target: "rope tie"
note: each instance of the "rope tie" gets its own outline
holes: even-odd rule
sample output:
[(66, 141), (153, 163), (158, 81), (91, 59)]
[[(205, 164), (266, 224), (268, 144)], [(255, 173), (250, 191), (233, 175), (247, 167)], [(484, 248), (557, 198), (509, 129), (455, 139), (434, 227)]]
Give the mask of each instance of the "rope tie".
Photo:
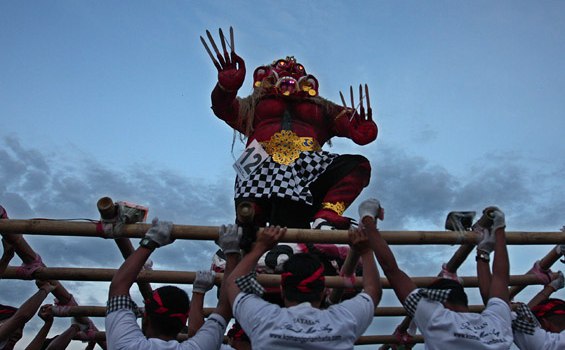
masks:
[(34, 260), (28, 263), (22, 263), (22, 265), (16, 269), (16, 274), (23, 279), (29, 280), (33, 279), (33, 274), (38, 270), (46, 266), (42, 261), (42, 259), (40, 255), (36, 253), (36, 256)]
[(70, 316), (71, 306), (56, 305), (52, 305), (51, 308), (53, 315), (59, 317), (68, 317)]
[(71, 293), (68, 301), (64, 303), (58, 299), (56, 298), (55, 297), (54, 304), (56, 306), (78, 306), (78, 304), (74, 298), (74, 297)]
[(439, 275), (439, 277), (447, 279), (450, 279), (458, 282), (461, 284), (463, 284), (463, 279), (458, 276), (456, 272), (451, 272), (447, 270), (447, 266), (444, 262), (444, 264), (442, 264), (442, 269)]
[(528, 274), (534, 274), (538, 279), (541, 283), (545, 285), (551, 282), (552, 271), (549, 269), (542, 269), (541, 265), (540, 264), (540, 260), (539, 260), (534, 263), (534, 264), (532, 268), (528, 271)]

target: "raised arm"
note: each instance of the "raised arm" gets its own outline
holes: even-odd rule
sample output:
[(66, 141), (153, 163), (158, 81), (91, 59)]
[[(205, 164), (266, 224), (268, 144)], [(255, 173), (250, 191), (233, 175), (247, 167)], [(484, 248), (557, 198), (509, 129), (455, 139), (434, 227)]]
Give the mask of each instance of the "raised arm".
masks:
[(239, 262), (241, 256), (240, 249), (241, 229), (236, 225), (221, 225), (219, 233), (219, 238), (217, 243), (222, 250), (226, 258), (226, 265), (224, 271), (224, 276), (221, 285), (219, 302), (218, 300), (217, 312), (222, 315), (227, 322), (232, 316), (232, 311), (230, 304), (228, 289), (229, 288), (227, 280)]
[(109, 290), (109, 299), (116, 296), (125, 295), (129, 295), (129, 290), (136, 279), (143, 266), (149, 257), (156, 248), (172, 243), (175, 240), (170, 237), (173, 224), (170, 222), (160, 221), (157, 218), (153, 219), (151, 228), (146, 233), (144, 238), (140, 242), (140, 247), (133, 252), (124, 262), (115, 274), (112, 279)]
[[(395, 292), (399, 300), (403, 303), (406, 298), (417, 286), (406, 273), (399, 268), (395, 258), (387, 243), (383, 238), (375, 225), (367, 225), (366, 229), (369, 236), (369, 241), (377, 259), (384, 273)], [(380, 206), (379, 200), (371, 199), (362, 203), (359, 208), (359, 214), (362, 221), (366, 216), (373, 217), (384, 217), (384, 211)]]
[(495, 207), (488, 207), (483, 210), (483, 215), (473, 226), (474, 231), (480, 234), (480, 240), (477, 245), (476, 252), (477, 252), (476, 259), (476, 264), (479, 287), (479, 291), (484, 305), (487, 304), (489, 297), (492, 278), (490, 267), (490, 256), (495, 247), (496, 240), (492, 230), (492, 220), (490, 214)]
[(509, 293), (508, 289), (509, 281), (509, 261), (506, 243), (505, 229), (506, 225), (505, 222), (505, 216), (503, 212), (499, 210), (496, 210), (492, 212), (493, 221), (492, 230), (495, 236), (495, 245), (493, 267), (493, 276), (489, 292), (489, 298), (497, 297), (509, 303)]
[(0, 279), (1, 279), (9, 263), (14, 256), (15, 252), (14, 248), (8, 241), (3, 238), (2, 237), (3, 252), (2, 256), (0, 259)]
[(55, 285), (45, 281), (37, 281), (37, 283), (39, 290), (22, 304), (15, 314), (2, 324), (0, 328), (0, 339), (4, 339), (12, 335), (12, 333), (21, 328), (33, 317), (47, 296), (55, 289)]
[(235, 53), (235, 44), (234, 39), (233, 30), (230, 26), (230, 52), (228, 53), (226, 45), (226, 40), (221, 29), (219, 31), (220, 40), (222, 48), (222, 53), (218, 48), (210, 32), (206, 31), (207, 37), (214, 51), (215, 57), (205, 40), (201, 35), (200, 39), (218, 72), (218, 82), (212, 93), (212, 108), (215, 114), (236, 129), (239, 106), (238, 102), (236, 98), (237, 92), (244, 82), (246, 71), (244, 60)]
[(70, 326), (62, 333), (55, 338), (49, 345), (46, 350), (65, 350), (71, 342), (74, 337), (75, 337), (77, 333), (88, 330), (89, 326), (88, 324), (79, 323), (76, 318), (73, 318)]
[[(355, 279), (355, 270), (360, 257), (360, 254), (352, 247), (351, 247), (340, 270), (340, 276), (345, 279)], [(343, 294), (343, 288), (333, 288), (328, 296), (328, 300), (329, 304), (334, 304), (339, 302)]]
[(380, 278), (378, 270), (376, 266), (375, 259), (369, 243), (369, 238), (366, 227), (376, 227), (375, 217), (366, 216), (362, 218), (362, 226), (358, 229), (350, 229), (349, 234), (349, 239), (351, 243), (352, 249), (356, 251), (361, 256), (363, 269), (363, 286), (364, 292), (368, 294), (372, 299), (376, 308), (382, 297), (382, 287), (380, 282)]
[(527, 305), (531, 308), (537, 305), (541, 302), (549, 298), (552, 294), (558, 290), (562, 289), (565, 285), (565, 279), (563, 274), (560, 270), (556, 277), (549, 283), (545, 285), (543, 289), (530, 300)]
[(253, 271), (258, 261), (262, 255), (274, 247), (286, 232), (286, 228), (281, 228), (278, 226), (272, 226), (267, 228), (261, 229), (258, 233), (256, 241), (250, 252), (245, 255), (229, 276), (226, 284), (228, 297), (229, 301), (232, 306), (237, 296), (240, 292), (238, 285), (235, 282), (237, 278), (245, 275)]
[(213, 288), (216, 272), (209, 270), (203, 270), (201, 271), (197, 271), (195, 279), (193, 283), (192, 296), (190, 304), (188, 331), (188, 336), (191, 337), (197, 332), (204, 323), (204, 315), (203, 310), (205, 293)]
[(39, 310), (38, 315), (44, 322), (44, 324), (33, 339), (26, 348), (25, 350), (40, 350), (42, 347), (52, 326), (54, 318), (52, 312), (51, 305), (42, 305)]

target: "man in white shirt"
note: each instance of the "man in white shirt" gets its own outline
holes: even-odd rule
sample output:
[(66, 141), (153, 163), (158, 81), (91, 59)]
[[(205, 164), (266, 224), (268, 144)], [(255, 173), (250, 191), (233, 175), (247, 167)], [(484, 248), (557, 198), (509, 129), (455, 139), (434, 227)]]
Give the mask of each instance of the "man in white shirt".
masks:
[(222, 342), (227, 321), (231, 318), (231, 311), (224, 294), (222, 293), (215, 312), (210, 315), (204, 324), (193, 337), (181, 343), (176, 340), (178, 332), (186, 325), (190, 306), (188, 295), (182, 290), (173, 286), (166, 286), (156, 289), (149, 299), (145, 301), (145, 316), (143, 320), (143, 330), (137, 325), (136, 318), (137, 307), (129, 295), (129, 290), (146, 261), (155, 249), (173, 242), (171, 235), (172, 223), (154, 219), (152, 226), (141, 241), (140, 246), (133, 254), (128, 257), (114, 276), (110, 285), (106, 321), (106, 337), (109, 350), (141, 350), (152, 349), (181, 350), (197, 349), (201, 350), (219, 349)]
[[(490, 288), (488, 304), (485, 310), (479, 314), (469, 312), (466, 295), (462, 286), (456, 281), (445, 279), (440, 279), (427, 288), (418, 288), (412, 280), (398, 266), (395, 258), (387, 243), (376, 229), (369, 233), (370, 242), (378, 261), (397, 296), (424, 336), (425, 348), (432, 350), (450, 349), (465, 350), (490, 349), (488, 350), (509, 349), (512, 343), (511, 314), (508, 302), (509, 263), (505, 240), (505, 227), (504, 214), (498, 209), (494, 214), (494, 223), (483, 239), (493, 243), (495, 254), (493, 266), (493, 278)], [(381, 206), (376, 199), (374, 205)]]
[(558, 350), (565, 349), (565, 301), (551, 298), (541, 302), (530, 310), (526, 305), (521, 304), (517, 310), (517, 318), (513, 321), (514, 337), (515, 344), (522, 350), (535, 350), (539, 349), (550, 350)]
[[(350, 244), (361, 256), (363, 268), (363, 292), (352, 298), (323, 310), (319, 309), (324, 296), (325, 284), (323, 266), (317, 258), (310, 254), (304, 253), (292, 255), (284, 265), (281, 277), (281, 286), (285, 307), (281, 307), (263, 300), (259, 295), (262, 289), (256, 280), (253, 269), (260, 257), (275, 246), (287, 230), (277, 227), (269, 227), (259, 232), (255, 244), (250, 252), (244, 257), (227, 279), (228, 295), (235, 317), (251, 340), (252, 348), (257, 349), (344, 349), (352, 349), (357, 338), (362, 335), (373, 319), (375, 307), (380, 300), (382, 292), (377, 268), (364, 229), (353, 229), (349, 231)], [(376, 213), (369, 208), (361, 218), (363, 226), (375, 226)]]

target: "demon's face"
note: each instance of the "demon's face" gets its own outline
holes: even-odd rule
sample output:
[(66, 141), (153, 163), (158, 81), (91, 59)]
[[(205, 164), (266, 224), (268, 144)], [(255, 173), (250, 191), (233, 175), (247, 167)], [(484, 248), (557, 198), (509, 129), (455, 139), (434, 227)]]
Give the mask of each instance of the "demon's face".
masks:
[(262, 66), (255, 69), (254, 74), (254, 87), (257, 88), (267, 85), (269, 87), (273, 87), (275, 92), (286, 96), (293, 95), (299, 95), (316, 96), (318, 93), (318, 81), (313, 75), (307, 75), (304, 66), (296, 61), (293, 56), (288, 56), (284, 59), (275, 60), (270, 66)]
[(291, 77), (297, 80), (306, 75), (305, 69), (303, 65), (297, 62), (295, 58), (291, 56), (287, 56), (286, 59), (281, 59), (277, 60), (272, 63), (271, 68), (277, 73), (279, 77), (284, 77), (286, 76)]

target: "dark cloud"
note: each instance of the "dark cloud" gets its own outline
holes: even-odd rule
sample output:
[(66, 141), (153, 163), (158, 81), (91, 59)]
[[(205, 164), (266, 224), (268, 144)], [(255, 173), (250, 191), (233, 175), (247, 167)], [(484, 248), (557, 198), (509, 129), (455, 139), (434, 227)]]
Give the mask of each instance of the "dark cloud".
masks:
[(374, 168), (371, 183), (360, 196), (364, 198), (375, 196), (380, 199), (386, 211), (386, 219), (382, 226), (393, 229), (402, 229), (417, 224), (424, 229), (443, 229), (446, 214), (454, 210), (475, 210), (479, 216), (482, 209), (490, 205), (499, 205), (507, 215), (508, 225), (511, 230), (537, 229), (554, 231), (563, 225), (563, 212), (565, 212), (565, 202), (555, 183), (559, 183), (562, 172), (555, 172), (561, 166), (557, 164), (545, 168), (543, 174), (529, 170), (531, 166), (526, 160), (514, 154), (498, 154), (479, 160), (469, 166), (469, 170), (464, 179), (452, 175), (444, 168), (431, 164), (423, 158), (408, 155), (401, 150), (384, 146), (380, 148), (379, 153), (370, 158)]
[[(126, 200), (150, 207), (150, 215), (182, 224), (211, 226), (233, 221), (233, 178), (199, 179), (176, 173), (164, 167), (133, 164), (119, 169), (90, 158), (74, 158), (67, 154), (54, 155), (24, 148), (16, 138), (6, 138), (1, 141), (5, 147), (0, 152), (0, 204), (6, 207), (11, 218), (25, 219), (34, 217), (57, 218), (98, 218), (96, 203), (100, 197), (109, 196), (116, 200)], [(386, 229), (400, 230), (405, 229), (442, 230), (446, 214), (453, 210), (479, 210), (492, 203), (500, 206), (506, 211), (510, 229), (555, 230), (563, 225), (564, 199), (556, 188), (560, 183), (565, 164), (554, 164), (535, 174), (529, 171), (524, 160), (514, 155), (495, 155), (471, 165), (465, 177), (460, 178), (421, 157), (412, 156), (396, 148), (383, 146), (379, 149), (379, 153), (370, 157), (374, 170), (371, 184), (362, 194), (360, 199), (377, 196), (386, 208), (386, 218), (382, 226)], [(116, 268), (124, 261), (113, 240), (49, 236), (27, 236), (27, 240), (41, 255), (48, 266)], [(216, 248), (211, 241), (180, 241), (158, 251), (152, 256), (156, 269), (173, 270), (195, 270), (208, 268)], [(393, 247), (401, 267), (414, 276), (430, 276), (438, 273), (442, 265), (456, 250), (457, 246), (442, 246), (422, 251), (421, 247)], [(63, 284), (85, 304), (104, 305), (108, 283), (95, 283), (64, 281)], [(33, 282), (3, 280), (0, 302), (18, 306), (35, 291)], [(462, 269), (462, 275), (474, 274), (474, 264), (468, 263)], [(524, 266), (513, 272), (518, 273), (526, 271), (529, 267)], [(39, 326), (34, 322), (29, 329), (34, 331)], [(62, 331), (67, 326), (60, 324), (56, 327)], [(104, 321), (96, 320), (102, 329)], [(19, 263), (16, 257), (12, 264)]]
[(382, 147), (377, 156), (373, 157), (372, 162), (374, 168), (371, 183), (363, 193), (363, 197), (368, 194), (377, 196), (385, 208), (386, 216), (385, 225), (397, 229), (405, 227), (412, 221), (432, 222), (443, 216), (446, 211), (452, 207), (456, 189), (459, 185), (459, 181), (444, 169), (430, 164), (423, 158), (406, 155), (402, 150)]

